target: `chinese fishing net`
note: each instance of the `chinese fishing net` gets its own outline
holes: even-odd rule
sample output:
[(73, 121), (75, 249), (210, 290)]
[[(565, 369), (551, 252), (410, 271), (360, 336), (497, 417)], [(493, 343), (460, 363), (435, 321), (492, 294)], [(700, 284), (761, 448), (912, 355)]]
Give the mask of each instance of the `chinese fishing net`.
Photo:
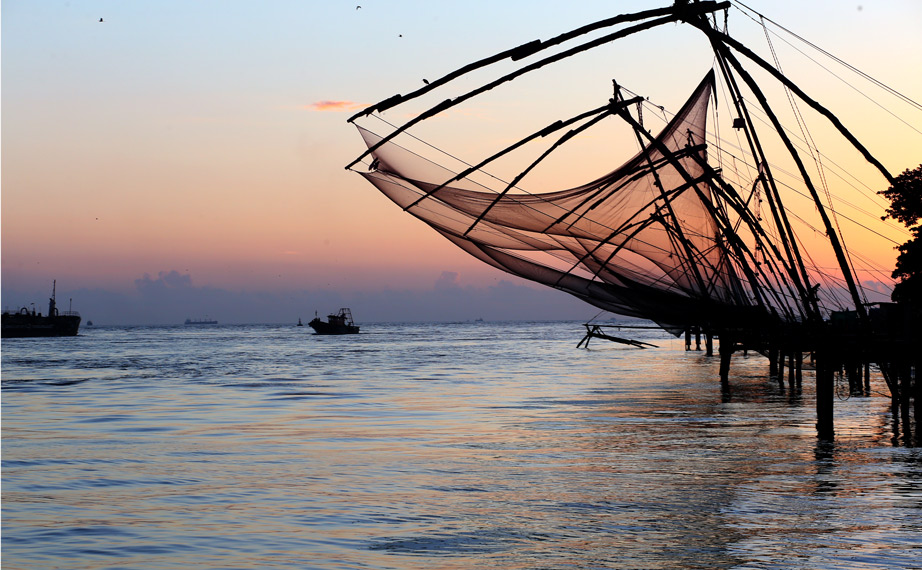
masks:
[(358, 127), (371, 152), (370, 169), (360, 173), (388, 198), (471, 255), (501, 270), (566, 292), (597, 307), (618, 314), (649, 319), (676, 333), (691, 325), (724, 328), (746, 320), (770, 318), (778, 313), (753, 284), (762, 277), (743, 277), (740, 253), (734, 253), (720, 228), (712, 194), (714, 172), (707, 167), (705, 137), (708, 104), (714, 81), (710, 73), (667, 126), (627, 163), (604, 176), (575, 188), (540, 194), (523, 193), (510, 186), (501, 191), (487, 189), (463, 174), (454, 172), (364, 128)]

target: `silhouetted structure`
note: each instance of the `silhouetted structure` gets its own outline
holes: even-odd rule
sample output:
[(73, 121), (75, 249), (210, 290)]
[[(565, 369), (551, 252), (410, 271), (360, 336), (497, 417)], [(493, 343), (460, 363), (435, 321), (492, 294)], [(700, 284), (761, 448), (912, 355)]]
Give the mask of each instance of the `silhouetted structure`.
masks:
[[(830, 123), (888, 182), (894, 178), (832, 113), (759, 56), (718, 28), (713, 12), (730, 8), (730, 2), (678, 1), (672, 6), (609, 18), (544, 41), (537, 40), (472, 63), (407, 94), (390, 97), (354, 115), (349, 122), (401, 105), (470, 73), (507, 59), (515, 63), (560, 46), (562, 51), (532, 61), (473, 90), (445, 100), (382, 135), (358, 125), (368, 149), (346, 168), (366, 160), (368, 170), (356, 170), (391, 200), (469, 254), (497, 268), (571, 294), (599, 308), (619, 314), (650, 319), (677, 336), (695, 334), (698, 349), (704, 334), (709, 356), (717, 338), (721, 381), (727, 383), (733, 352), (754, 349), (769, 357), (772, 372), (782, 375), (785, 358), (795, 387), (801, 374), (804, 353), (816, 361), (818, 432), (824, 437), (832, 435), (832, 374), (876, 362), (898, 399), (911, 387), (919, 364), (912, 347), (922, 346), (917, 326), (896, 319), (894, 306), (878, 306), (871, 314), (833, 220), (798, 149), (770, 105), (766, 94), (743, 62), (753, 65)], [(600, 106), (545, 126), (476, 163), (451, 169), (404, 145), (408, 128), (518, 77), (577, 54), (654, 27), (685, 22), (704, 33), (712, 46), (716, 69), (705, 76), (684, 105), (655, 137), (644, 124), (642, 109), (650, 102), (613, 82), (614, 95)], [(642, 150), (608, 174), (574, 187), (534, 194), (523, 190), (520, 183), (559, 148), (608, 119), (618, 119), (628, 126)], [(837, 261), (838, 277), (815, 265), (796, 232), (753, 117), (758, 111), (779, 147), (784, 148)], [(722, 169), (709, 163), (709, 152), (725, 153), (708, 133), (709, 107), (718, 77), (733, 108), (732, 127), (740, 133), (755, 175), (744, 183), (728, 179)], [(481, 176), (485, 168), (514, 153), (527, 152), (541, 144), (543, 150), (520, 162), (527, 165), (507, 182)], [(611, 28), (617, 30), (567, 49), (561, 47), (585, 34)], [(585, 341), (604, 332), (588, 329)]]
[(360, 327), (354, 324), (350, 308), (341, 308), (338, 313), (328, 315), (326, 322), (316, 317), (307, 324), (314, 329), (316, 334), (325, 335), (359, 334)]
[(49, 302), (49, 307), (47, 315), (43, 315), (35, 310), (24, 307), (14, 312), (6, 311), (2, 312), (2, 338), (46, 337), (73, 336), (78, 334), (81, 317), (77, 311), (58, 311), (56, 303), (56, 280), (53, 284), (53, 292)]

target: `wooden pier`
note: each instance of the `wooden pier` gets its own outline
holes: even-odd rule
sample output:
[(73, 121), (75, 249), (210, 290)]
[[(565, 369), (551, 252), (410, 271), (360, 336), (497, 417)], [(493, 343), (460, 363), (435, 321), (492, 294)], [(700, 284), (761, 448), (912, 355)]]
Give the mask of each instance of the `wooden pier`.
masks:
[(728, 385), (732, 356), (735, 352), (753, 350), (768, 357), (769, 373), (784, 387), (786, 373), (790, 390), (800, 389), (805, 361), (815, 369), (817, 432), (820, 439), (832, 439), (834, 435), (834, 406), (836, 381), (847, 383), (850, 396), (870, 396), (870, 373), (872, 365), (878, 368), (890, 391), (895, 430), (901, 431), (904, 442), (922, 444), (922, 380), (918, 379), (922, 366), (922, 329), (918, 325), (922, 320), (922, 315), (912, 314), (894, 303), (880, 303), (868, 310), (866, 319), (862, 320), (856, 311), (833, 312), (830, 319), (821, 323), (780, 326), (770, 329), (739, 329), (714, 332), (699, 326), (689, 326), (685, 331), (686, 350), (691, 350), (691, 336), (696, 338), (696, 350), (701, 350), (700, 337), (706, 337), (709, 357), (712, 338), (719, 340), (720, 378), (722, 385)]

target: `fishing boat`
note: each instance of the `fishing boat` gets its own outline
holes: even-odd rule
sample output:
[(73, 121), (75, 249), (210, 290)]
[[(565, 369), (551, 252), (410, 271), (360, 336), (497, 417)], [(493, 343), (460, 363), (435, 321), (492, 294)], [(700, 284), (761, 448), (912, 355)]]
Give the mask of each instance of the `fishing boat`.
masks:
[(77, 336), (82, 316), (77, 311), (58, 311), (56, 303), (56, 282), (55, 280), (51, 297), (49, 301), (49, 307), (47, 315), (43, 315), (35, 310), (24, 307), (16, 311), (3, 311), (2, 316), (2, 338), (48, 337)]
[(338, 313), (327, 315), (327, 321), (323, 321), (318, 318), (315, 312), (315, 318), (310, 321), (308, 325), (313, 328), (316, 334), (325, 335), (358, 334), (360, 327), (355, 325), (350, 308), (341, 308)]

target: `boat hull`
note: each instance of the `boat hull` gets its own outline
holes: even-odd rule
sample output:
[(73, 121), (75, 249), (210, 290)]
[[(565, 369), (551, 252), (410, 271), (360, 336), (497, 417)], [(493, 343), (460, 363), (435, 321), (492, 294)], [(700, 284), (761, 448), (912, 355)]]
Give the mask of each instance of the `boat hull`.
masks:
[(355, 334), (359, 333), (359, 326), (354, 325), (330, 323), (322, 321), (316, 318), (311, 321), (307, 324), (312, 328), (313, 328), (316, 334), (325, 335), (332, 335)]
[(26, 314), (17, 314), (3, 313), (2, 318), (2, 329), (0, 335), (4, 338), (53, 337), (74, 336), (78, 334), (81, 317), (69, 315), (60, 315), (51, 317)]

